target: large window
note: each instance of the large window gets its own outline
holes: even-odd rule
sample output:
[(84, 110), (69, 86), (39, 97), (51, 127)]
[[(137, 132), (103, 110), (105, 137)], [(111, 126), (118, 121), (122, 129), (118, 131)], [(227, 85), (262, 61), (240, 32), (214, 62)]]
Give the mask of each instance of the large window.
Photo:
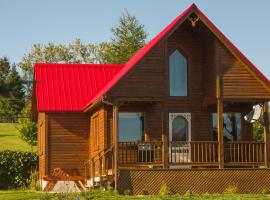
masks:
[(120, 142), (133, 141), (141, 141), (143, 138), (144, 127), (143, 126), (144, 122), (142, 113), (128, 112), (120, 112), (119, 115), (119, 140)]
[(185, 57), (177, 50), (176, 50), (170, 55), (169, 60), (169, 70), (170, 92), (170, 96), (187, 96), (187, 61)]
[[(224, 140), (227, 141), (237, 141), (241, 140), (241, 113), (223, 113), (223, 132)], [(212, 118), (212, 122), (214, 137), (215, 140), (217, 140), (217, 113), (213, 113)]]

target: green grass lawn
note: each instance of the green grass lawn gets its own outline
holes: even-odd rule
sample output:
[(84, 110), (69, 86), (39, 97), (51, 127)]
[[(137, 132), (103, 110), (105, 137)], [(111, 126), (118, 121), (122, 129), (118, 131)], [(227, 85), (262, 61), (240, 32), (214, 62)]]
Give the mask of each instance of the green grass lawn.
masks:
[(31, 151), (31, 147), (25, 142), (20, 138), (19, 133), (16, 127), (18, 127), (18, 124), (12, 123), (0, 123), (0, 151), (5, 150), (18, 150), (27, 151)]
[[(80, 194), (79, 197), (80, 200), (92, 199), (101, 200), (113, 199), (126, 200), (140, 200), (138, 199), (147, 200), (187, 200), (191, 199), (206, 200), (253, 200), (251, 199), (265, 200), (270, 199), (270, 196), (265, 195), (243, 194), (237, 194), (203, 195), (187, 195), (181, 196), (177, 195), (173, 196), (125, 196), (116, 194), (113, 192), (107, 192), (95, 191), (90, 193), (84, 194)], [(67, 194), (51, 194), (41, 193), (26, 191), (0, 191), (0, 199), (7, 200), (35, 200), (40, 199), (45, 200), (49, 199), (54, 200), (60, 200), (64, 199), (71, 200), (75, 199), (77, 194), (65, 195)]]

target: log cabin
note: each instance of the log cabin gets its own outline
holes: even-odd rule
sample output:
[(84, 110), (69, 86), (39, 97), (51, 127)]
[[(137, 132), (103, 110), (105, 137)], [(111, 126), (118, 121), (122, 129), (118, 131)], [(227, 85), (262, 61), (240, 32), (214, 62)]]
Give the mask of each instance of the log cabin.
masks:
[[(235, 185), (241, 193), (247, 191), (257, 193), (270, 186), (270, 155), (268, 102), (270, 98), (270, 82), (229, 40), (202, 12), (196, 5), (192, 4), (140, 50), (126, 64), (71, 64), (39, 63), (35, 64), (32, 108), (33, 118), (38, 125), (39, 175), (44, 191), (52, 189), (55, 185), (55, 180), (83, 180), (80, 188), (111, 185), (120, 192), (128, 189), (134, 194), (142, 194), (145, 189), (151, 194), (156, 194), (165, 183), (170, 189), (171, 193), (184, 193), (189, 190), (198, 193), (212, 193), (223, 192), (228, 186)], [(262, 138), (255, 138), (253, 128), (254, 124), (244, 118), (257, 104), (262, 110), (264, 133)], [(54, 184), (48, 184), (51, 180)]]

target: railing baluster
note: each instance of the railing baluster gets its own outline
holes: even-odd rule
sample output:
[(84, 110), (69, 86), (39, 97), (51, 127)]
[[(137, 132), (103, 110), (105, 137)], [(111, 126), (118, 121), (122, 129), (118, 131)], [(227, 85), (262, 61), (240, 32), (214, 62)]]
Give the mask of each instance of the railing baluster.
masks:
[(249, 151), (248, 156), (249, 154), (248, 158), (248, 162), (252, 161), (251, 160), (251, 144), (249, 142)]
[(215, 142), (213, 146), (215, 148), (213, 149), (214, 155), (214, 162), (216, 162), (216, 150), (215, 146), (216, 148), (216, 144)]
[(245, 146), (244, 153), (245, 157), (244, 161), (247, 162), (247, 150), (246, 152), (247, 148), (247, 145), (245, 143), (245, 145), (244, 148)]

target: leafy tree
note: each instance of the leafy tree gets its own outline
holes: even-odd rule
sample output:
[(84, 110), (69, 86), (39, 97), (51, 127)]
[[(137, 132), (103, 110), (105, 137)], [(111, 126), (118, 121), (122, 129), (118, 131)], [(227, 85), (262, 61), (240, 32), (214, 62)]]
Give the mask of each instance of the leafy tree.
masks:
[(76, 39), (75, 41), (71, 43), (66, 45), (49, 43), (44, 45), (40, 44), (33, 44), (31, 51), (27, 54), (25, 54), (19, 63), (19, 67), (23, 70), (24, 75), (23, 77), (26, 84), (26, 92), (30, 100), (31, 94), (33, 74), (33, 64), (38, 62), (63, 63), (124, 63), (137, 51), (144, 45), (147, 34), (144, 29), (144, 25), (138, 23), (138, 21), (135, 16), (130, 15), (127, 11), (120, 18), (118, 26), (111, 29), (113, 34), (113, 38), (108, 42), (102, 42), (98, 44), (87, 43), (83, 43), (80, 39)]
[(253, 137), (255, 141), (263, 141), (264, 139), (264, 129), (263, 114), (262, 114), (259, 119), (260, 120), (255, 121), (253, 124)]
[(110, 44), (105, 42), (99, 44), (83, 43), (80, 39), (76, 39), (74, 42), (67, 45), (61, 45), (63, 44), (56, 45), (52, 43), (49, 43), (45, 45), (39, 44), (33, 44), (31, 51), (27, 54), (25, 54), (19, 63), (19, 66), (22, 70), (24, 74), (24, 79), (27, 84), (27, 93), (30, 98), (32, 82), (33, 74), (33, 64), (38, 62), (47, 63), (47, 62), (54, 63), (107, 63), (109, 59), (107, 57), (108, 55), (104, 53), (110, 46)]
[(20, 115), (19, 121), (19, 125), (18, 129), (20, 133), (21, 138), (26, 142), (32, 147), (37, 145), (37, 137), (38, 129), (36, 123), (32, 122), (30, 116), (31, 116), (30, 111), (31, 113), (31, 105), (29, 104), (28, 103), (22, 111)]
[(125, 63), (141, 48), (145, 45), (145, 41), (147, 37), (147, 33), (144, 29), (144, 25), (140, 24), (135, 16), (131, 15), (126, 11), (120, 18), (118, 26), (111, 29), (112, 33), (113, 33), (113, 37), (111, 40), (111, 47), (108, 52), (110, 60), (109, 62), (112, 63)]

